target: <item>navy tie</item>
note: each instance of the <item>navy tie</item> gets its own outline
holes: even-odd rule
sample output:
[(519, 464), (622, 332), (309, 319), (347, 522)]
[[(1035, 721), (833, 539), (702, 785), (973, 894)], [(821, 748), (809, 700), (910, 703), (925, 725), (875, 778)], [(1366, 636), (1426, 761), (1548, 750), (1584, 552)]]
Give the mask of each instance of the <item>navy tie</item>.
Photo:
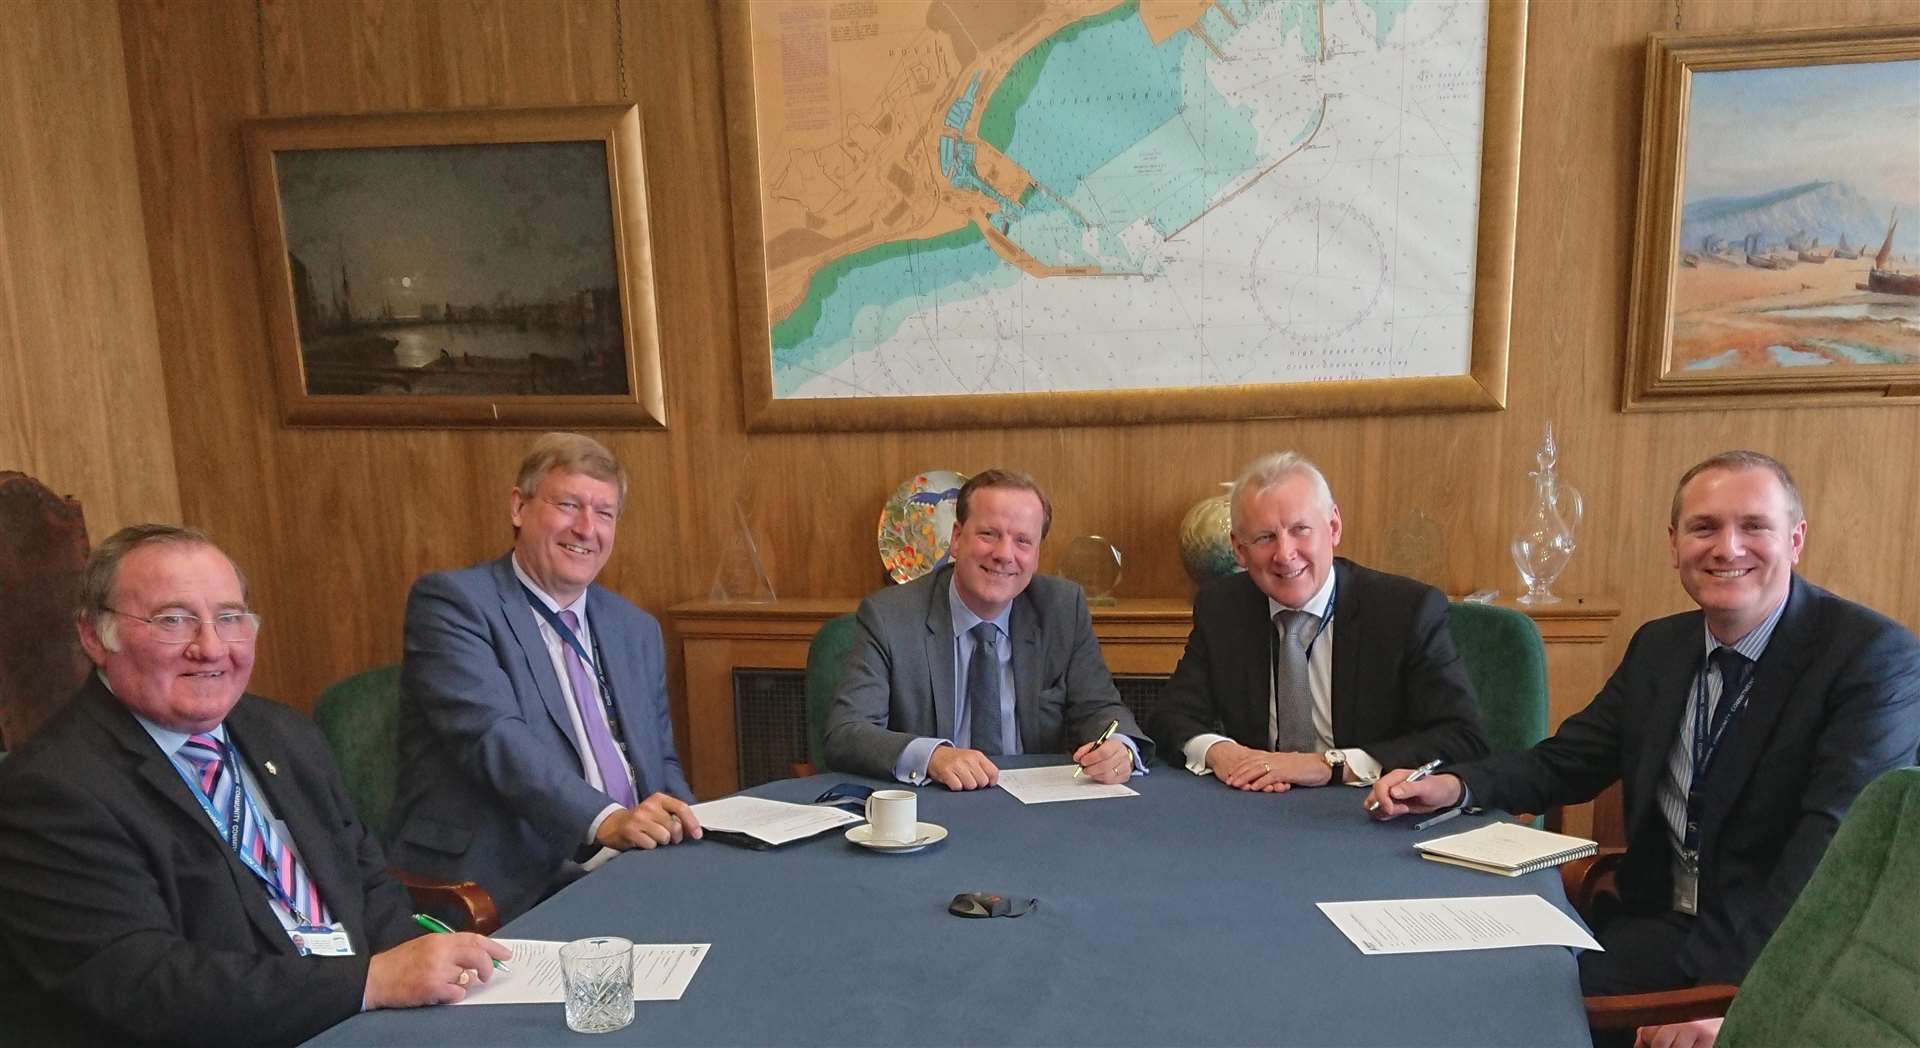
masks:
[(1709, 656), (1721, 676), (1721, 688), (1719, 700), (1715, 703), (1710, 715), (1709, 737), (1719, 732), (1733, 706), (1745, 685), (1753, 665), (1752, 661), (1732, 647), (1721, 646)]

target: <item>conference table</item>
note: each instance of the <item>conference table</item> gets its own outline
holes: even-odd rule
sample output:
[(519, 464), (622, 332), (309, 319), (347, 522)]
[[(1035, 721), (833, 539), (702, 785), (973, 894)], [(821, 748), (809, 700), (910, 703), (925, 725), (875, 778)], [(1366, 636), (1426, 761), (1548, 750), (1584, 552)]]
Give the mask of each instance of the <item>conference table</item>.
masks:
[[(1376, 824), (1362, 815), (1363, 791), (1339, 786), (1271, 794), (1244, 793), (1176, 767), (1159, 766), (1129, 783), (1139, 796), (1025, 806), (1000, 788), (956, 794), (935, 786), (919, 790), (919, 819), (946, 827), (947, 839), (913, 854), (887, 854), (856, 847), (838, 832), (762, 852), (711, 840), (621, 855), (505, 926), (501, 937), (563, 941), (610, 933), (644, 944), (711, 943), (708, 955), (680, 1001), (637, 1003), (633, 1024), (609, 1035), (569, 1032), (560, 1005), (479, 1005), (361, 1013), (314, 1039), (316, 1045), (538, 1045), (572, 1043), (659, 1045), (1589, 1045), (1573, 951), (1560, 946), (1366, 957), (1315, 907), (1320, 901), (1537, 894), (1571, 913), (1553, 869), (1510, 879), (1420, 859), (1411, 842), (1472, 828), (1491, 816), (1461, 816), (1422, 834), (1406, 819)], [(1038, 898), (1037, 909), (1019, 918), (965, 919), (949, 914), (948, 901), (964, 890)], [(769, 782), (748, 794), (806, 803), (837, 782), (892, 785), (846, 774)], [(1038, 766), (1062, 758), (1003, 758), (1003, 766)]]

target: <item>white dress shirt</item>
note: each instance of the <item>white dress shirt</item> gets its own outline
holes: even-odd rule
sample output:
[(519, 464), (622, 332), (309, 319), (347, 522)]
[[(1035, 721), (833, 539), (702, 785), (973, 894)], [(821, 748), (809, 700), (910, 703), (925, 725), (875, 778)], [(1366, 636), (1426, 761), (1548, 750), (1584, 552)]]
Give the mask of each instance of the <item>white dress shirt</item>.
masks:
[[(1311, 717), (1316, 739), (1317, 752), (1323, 753), (1333, 747), (1331, 671), (1333, 646), (1338, 626), (1326, 621), (1311, 645), (1308, 655), (1308, 677), (1312, 704)], [(1296, 609), (1268, 597), (1269, 621), (1283, 611), (1303, 611), (1323, 620), (1327, 618), (1334, 591), (1335, 575), (1331, 570), (1323, 585), (1306, 603)], [(1182, 749), (1187, 769), (1196, 774), (1210, 774), (1212, 770), (1206, 759), (1208, 750), (1218, 742), (1233, 740), (1217, 733), (1202, 733), (1191, 738)], [(1349, 748), (1341, 751), (1358, 781), (1371, 781), (1381, 774), (1380, 764), (1363, 749)], [(1277, 683), (1269, 674), (1268, 739), (1272, 739), (1277, 728)]]

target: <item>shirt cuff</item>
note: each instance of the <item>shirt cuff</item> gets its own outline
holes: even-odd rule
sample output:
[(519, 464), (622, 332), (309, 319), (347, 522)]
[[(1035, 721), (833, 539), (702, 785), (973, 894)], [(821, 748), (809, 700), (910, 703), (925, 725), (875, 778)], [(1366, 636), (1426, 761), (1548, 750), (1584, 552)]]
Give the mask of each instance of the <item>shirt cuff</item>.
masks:
[(914, 785), (919, 785), (927, 781), (927, 771), (932, 753), (941, 745), (951, 745), (949, 740), (931, 737), (920, 737), (913, 740), (905, 747), (893, 770), (897, 781)]
[(1132, 756), (1133, 764), (1132, 775), (1143, 775), (1148, 774), (1148, 770), (1141, 758), (1137, 743), (1129, 736), (1117, 733), (1112, 737), (1119, 741), (1128, 748)]
[(1379, 778), (1383, 770), (1379, 762), (1363, 749), (1346, 748), (1341, 751), (1345, 754), (1347, 763), (1357, 781), (1364, 783), (1369, 783)]
[(1205, 733), (1192, 737), (1183, 747), (1183, 755), (1186, 760), (1186, 769), (1197, 775), (1211, 774), (1211, 769), (1206, 760), (1207, 753), (1212, 746), (1220, 742), (1228, 742), (1233, 740), (1224, 735), (1209, 733)]
[(625, 809), (617, 803), (612, 803), (600, 812), (592, 821), (588, 829), (584, 843), (590, 845), (598, 843), (597, 833), (604, 821), (613, 814)]

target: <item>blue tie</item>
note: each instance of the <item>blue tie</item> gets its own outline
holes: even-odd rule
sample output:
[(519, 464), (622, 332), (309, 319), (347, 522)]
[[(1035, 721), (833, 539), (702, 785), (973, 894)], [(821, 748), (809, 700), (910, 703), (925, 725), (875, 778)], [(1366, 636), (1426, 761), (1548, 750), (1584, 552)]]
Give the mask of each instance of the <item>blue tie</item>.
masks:
[(999, 690), (1000, 676), (995, 644), (997, 629), (991, 622), (981, 622), (969, 631), (975, 643), (967, 674), (967, 701), (971, 716), (972, 747), (987, 755), (999, 755), (1004, 752), (1001, 710)]

